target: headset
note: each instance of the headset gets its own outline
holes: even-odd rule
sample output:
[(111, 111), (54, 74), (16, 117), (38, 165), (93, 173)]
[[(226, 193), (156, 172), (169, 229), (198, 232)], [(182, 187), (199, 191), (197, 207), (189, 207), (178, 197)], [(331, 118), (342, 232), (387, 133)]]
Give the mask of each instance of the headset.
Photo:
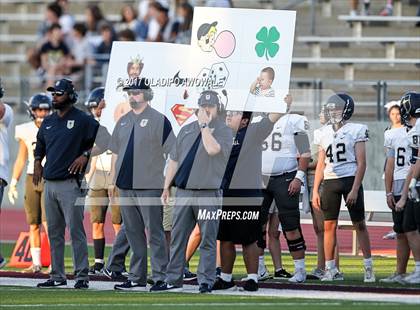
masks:
[(145, 89), (141, 90), (143, 94), (144, 100), (147, 101), (152, 101), (154, 97), (154, 93), (152, 89), (150, 87), (149, 89)]
[(72, 80), (65, 78), (63, 79), (65, 80), (70, 84), (71, 88), (69, 91), (67, 91), (69, 99), (71, 104), (75, 104), (76, 103), (78, 99), (78, 95), (75, 91), (75, 89)]
[(201, 93), (199, 98), (198, 101), (198, 105), (200, 106), (202, 101), (204, 101), (206, 95), (212, 95), (210, 94), (216, 95), (218, 99), (217, 108), (217, 113), (222, 115), (225, 114), (226, 114), (226, 108), (228, 101), (227, 91), (224, 89), (223, 88), (222, 93), (226, 100), (224, 101), (226, 101), (223, 105), (222, 100), (222, 98), (219, 93), (213, 90), (205, 90)]

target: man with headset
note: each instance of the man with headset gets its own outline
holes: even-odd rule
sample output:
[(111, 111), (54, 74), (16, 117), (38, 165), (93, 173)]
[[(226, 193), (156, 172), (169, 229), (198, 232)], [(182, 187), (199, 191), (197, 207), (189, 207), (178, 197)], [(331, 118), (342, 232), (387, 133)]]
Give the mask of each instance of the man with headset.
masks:
[(185, 262), (185, 256), (188, 239), (197, 222), (201, 231), (200, 258), (197, 274), (200, 293), (210, 293), (215, 280), (216, 274), (216, 241), (219, 223), (218, 219), (207, 220), (199, 217), (198, 213), (214, 213), (222, 207), (222, 191), (220, 187), (232, 145), (232, 132), (224, 122), (224, 110), (219, 95), (214, 91), (208, 90), (202, 92), (198, 101), (197, 121), (191, 123), (183, 127), (178, 135), (176, 144), (170, 155), (170, 160), (168, 164), (162, 197), (163, 203), (167, 203), (170, 196), (170, 187), (173, 185), (177, 187), (175, 204), (173, 210), (173, 214), (170, 251), (170, 260), (168, 265), (166, 281), (162, 283), (156, 283), (150, 290), (154, 292), (175, 291), (182, 291)]
[(151, 259), (152, 279), (154, 283), (162, 282), (165, 278), (168, 259), (165, 243), (165, 238), (162, 221), (163, 217), (163, 207), (160, 201), (164, 178), (165, 156), (169, 153), (175, 142), (175, 137), (169, 120), (163, 115), (149, 105), (153, 98), (153, 93), (144, 78), (133, 78), (122, 89), (128, 93), (131, 111), (121, 117), (115, 126), (109, 147), (112, 152), (112, 176), (118, 189), (122, 216), (128, 241), (132, 250), (128, 280), (113, 287), (117, 290), (123, 290), (140, 291), (145, 290), (147, 281), (147, 244), (145, 230), (147, 228), (151, 253)]
[[(80, 110), (74, 107), (78, 97), (71, 80), (67, 79), (62, 79), (55, 82), (54, 86), (48, 88), (47, 91), (51, 92), (53, 99), (53, 106), (57, 111), (45, 118), (38, 132), (36, 146), (34, 153), (35, 160), (33, 180), (35, 187), (40, 183), (42, 175), (45, 180), (45, 205), (51, 251), (51, 267), (50, 279), (36, 286), (42, 288), (66, 287), (67, 285), (64, 263), (65, 231), (66, 225), (68, 225), (71, 238), (73, 256), (75, 280), (74, 289), (88, 289), (88, 251), (85, 231), (83, 226), (84, 206), (76, 203), (76, 199), (84, 195), (80, 187), (81, 179), (89, 159), (99, 125), (96, 120)], [(46, 157), (45, 165), (43, 168), (40, 162)]]

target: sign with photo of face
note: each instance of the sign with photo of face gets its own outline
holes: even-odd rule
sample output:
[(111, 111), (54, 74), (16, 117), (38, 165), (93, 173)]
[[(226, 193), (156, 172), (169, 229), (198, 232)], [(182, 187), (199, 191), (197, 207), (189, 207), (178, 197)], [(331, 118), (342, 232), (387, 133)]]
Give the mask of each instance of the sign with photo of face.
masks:
[[(190, 117), (186, 118), (186, 111), (179, 106), (186, 104), (187, 99), (184, 99), (184, 94), (186, 87), (184, 81), (188, 76), (188, 72), (189, 68), (188, 63), (190, 48), (188, 45), (183, 45), (164, 43), (138, 42), (114, 42), (112, 48), (105, 88), (105, 93), (106, 109), (102, 112), (101, 122), (110, 132), (121, 116), (131, 110), (128, 97), (127, 92), (123, 90), (124, 85), (135, 79), (141, 78), (145, 78), (149, 86), (153, 92), (153, 99), (148, 103), (154, 108), (168, 117), (177, 133)], [(175, 109), (174, 105), (178, 105)]]

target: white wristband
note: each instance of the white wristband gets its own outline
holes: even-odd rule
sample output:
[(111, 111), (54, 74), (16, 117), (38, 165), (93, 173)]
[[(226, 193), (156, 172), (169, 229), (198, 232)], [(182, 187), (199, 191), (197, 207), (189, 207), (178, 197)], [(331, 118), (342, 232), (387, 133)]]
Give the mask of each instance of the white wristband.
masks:
[(10, 184), (11, 187), (15, 187), (17, 185), (18, 181), (18, 180), (13, 178), (10, 183)]
[(295, 178), (299, 179), (302, 183), (304, 183), (305, 177), (305, 172), (301, 170), (298, 170), (295, 176)]
[(413, 178), (412, 178), (409, 185), (409, 188), (414, 188), (415, 187), (417, 183), (417, 179)]

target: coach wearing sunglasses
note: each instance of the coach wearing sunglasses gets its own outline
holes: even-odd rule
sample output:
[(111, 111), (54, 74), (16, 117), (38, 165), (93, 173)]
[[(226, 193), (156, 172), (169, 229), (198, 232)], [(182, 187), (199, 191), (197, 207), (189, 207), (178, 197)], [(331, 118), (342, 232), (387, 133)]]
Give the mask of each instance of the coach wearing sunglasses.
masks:
[(112, 162), (111, 175), (119, 191), (119, 203), (127, 237), (132, 253), (130, 264), (128, 281), (114, 286), (115, 290), (138, 291), (146, 290), (147, 272), (147, 245), (145, 228), (148, 232), (151, 255), (152, 280), (156, 283), (162, 282), (165, 278), (168, 258), (162, 221), (163, 217), (163, 207), (160, 201), (160, 197), (162, 193), (164, 177), (165, 156), (169, 154), (176, 141), (170, 121), (162, 114), (149, 105), (153, 98), (153, 92), (147, 83), (146, 79), (134, 78), (126, 83), (123, 89), (127, 93), (131, 110), (119, 119), (115, 126), (109, 147), (112, 152)]
[[(43, 288), (66, 287), (67, 283), (64, 264), (65, 230), (67, 224), (70, 232), (73, 256), (75, 278), (76, 282), (74, 288), (79, 289), (88, 288), (88, 252), (85, 231), (83, 225), (84, 205), (76, 205), (77, 198), (83, 196), (80, 187), (80, 181), (86, 167), (99, 125), (98, 122), (84, 112), (74, 107), (78, 97), (71, 80), (61, 79), (46, 90), (52, 93), (54, 113), (45, 118), (38, 132), (36, 146), (34, 153), (35, 159), (33, 181), (36, 186), (43, 176), (45, 180), (45, 203), (52, 262), (51, 267), (50, 279), (36, 286)], [(40, 162), (46, 157), (45, 165), (43, 168)]]

